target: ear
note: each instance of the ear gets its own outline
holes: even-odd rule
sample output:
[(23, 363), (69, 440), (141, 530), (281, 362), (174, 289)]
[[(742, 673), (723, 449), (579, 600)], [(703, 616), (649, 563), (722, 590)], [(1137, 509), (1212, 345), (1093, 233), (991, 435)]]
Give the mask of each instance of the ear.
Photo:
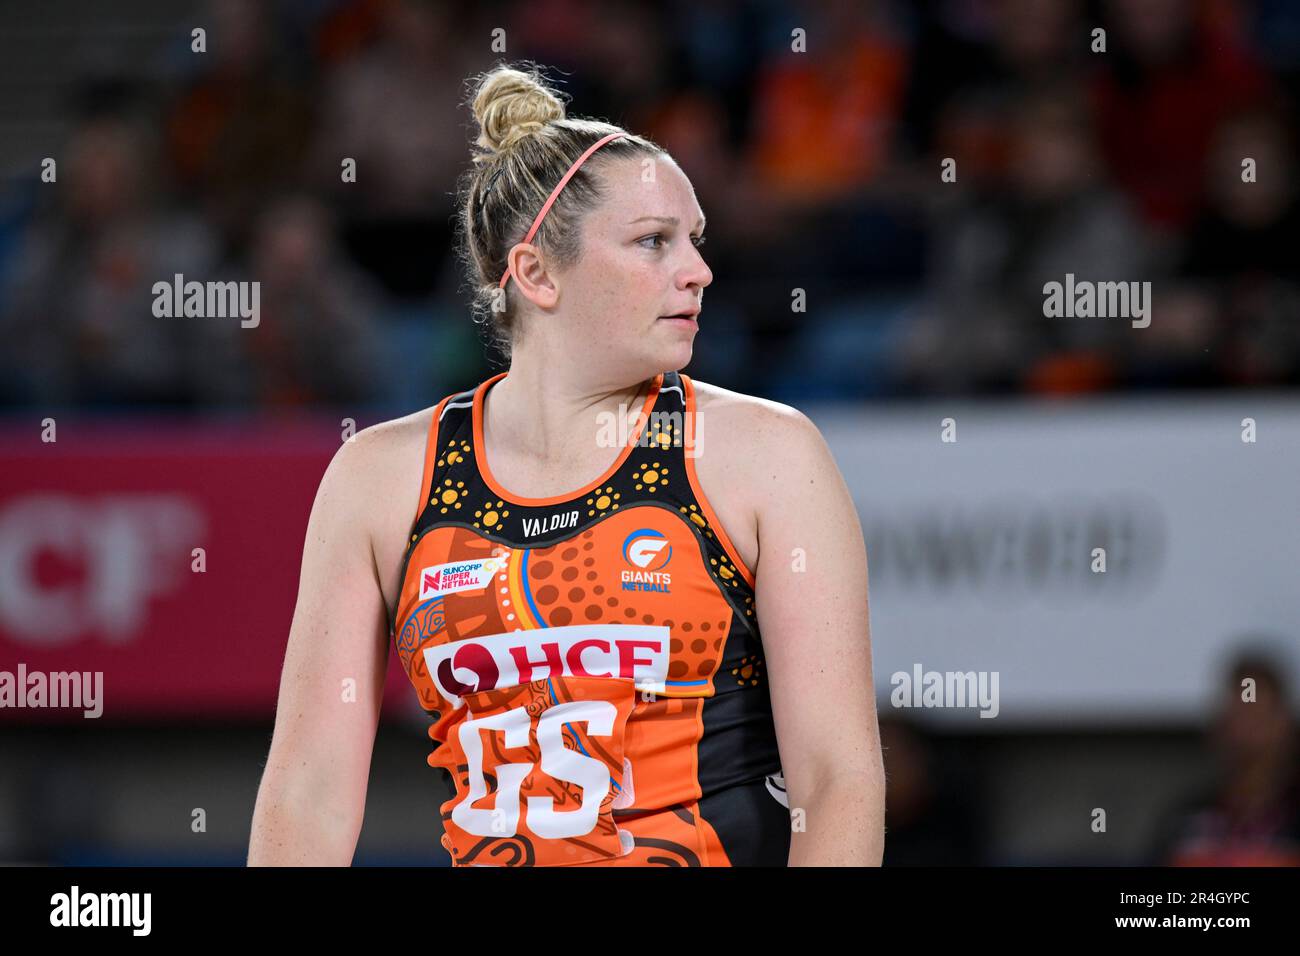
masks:
[(559, 290), (552, 275), (547, 269), (540, 249), (531, 243), (518, 243), (508, 252), (507, 261), (511, 269), (512, 281), (517, 285), (520, 293), (536, 306), (543, 309), (553, 308), (558, 302)]

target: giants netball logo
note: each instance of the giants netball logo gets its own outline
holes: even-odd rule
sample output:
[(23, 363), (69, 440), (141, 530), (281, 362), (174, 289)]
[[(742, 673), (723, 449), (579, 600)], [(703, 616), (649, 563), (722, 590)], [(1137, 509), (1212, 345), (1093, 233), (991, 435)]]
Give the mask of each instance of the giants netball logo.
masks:
[(628, 535), (623, 544), (623, 558), (630, 564), (644, 571), (656, 571), (665, 567), (671, 558), (672, 548), (666, 536), (661, 532), (651, 529), (641, 529)]
[(481, 691), (501, 689), (556, 677), (620, 678), (632, 681), (636, 690), (664, 694), (669, 654), (669, 628), (665, 626), (610, 624), (591, 624), (524, 630), (458, 641), (426, 648), (424, 652), (427, 669), (442, 696), (456, 709), (463, 705), (462, 696)]
[(623, 591), (645, 591), (670, 593), (671, 575), (660, 570), (669, 563), (672, 553), (671, 544), (665, 534), (653, 529), (641, 529), (628, 535), (623, 544), (623, 556), (625, 561), (639, 570), (622, 570), (620, 577)]

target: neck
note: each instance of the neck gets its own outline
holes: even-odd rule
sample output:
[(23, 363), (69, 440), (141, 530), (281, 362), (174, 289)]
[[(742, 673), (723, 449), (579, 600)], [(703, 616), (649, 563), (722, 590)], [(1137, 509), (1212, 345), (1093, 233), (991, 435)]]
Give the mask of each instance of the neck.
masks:
[(650, 384), (648, 379), (632, 382), (619, 381), (593, 364), (589, 369), (573, 366), (559, 367), (531, 361), (516, 354), (508, 374), (489, 388), (484, 399), (483, 420), (485, 439), (493, 449), (543, 464), (594, 455), (602, 423), (622, 414), (627, 422), (635, 423)]

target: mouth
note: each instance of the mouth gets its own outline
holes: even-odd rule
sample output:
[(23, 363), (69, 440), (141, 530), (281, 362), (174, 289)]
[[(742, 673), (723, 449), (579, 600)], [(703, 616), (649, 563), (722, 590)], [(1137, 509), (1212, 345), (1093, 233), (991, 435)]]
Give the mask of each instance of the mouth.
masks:
[(669, 319), (688, 322), (692, 324), (697, 324), (697, 318), (700, 310), (695, 310), (664, 316), (658, 317), (662, 320), (667, 320)]

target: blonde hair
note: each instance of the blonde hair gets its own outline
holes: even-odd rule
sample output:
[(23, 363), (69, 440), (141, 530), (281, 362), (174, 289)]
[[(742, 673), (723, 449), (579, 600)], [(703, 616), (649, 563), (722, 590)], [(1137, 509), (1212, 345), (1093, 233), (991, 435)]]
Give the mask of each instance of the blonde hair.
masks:
[[(566, 117), (564, 102), (534, 65), (524, 69), (502, 65), (470, 79), (473, 89), (469, 102), (479, 128), (472, 168), (461, 177), (457, 198), (457, 249), (469, 288), (474, 321), (487, 329), (489, 341), (509, 360), (518, 327), (518, 316), (510, 285), (500, 294), (497, 286), (507, 267), (506, 257), (513, 245), (521, 241), (556, 184), (588, 147), (609, 133), (625, 130), (601, 120)], [(598, 174), (602, 164), (621, 158), (662, 153), (662, 148), (647, 138), (627, 133), (607, 144), (582, 165), (560, 193), (532, 242), (545, 252), (549, 266), (562, 269), (575, 263), (581, 255), (581, 222), (603, 197)], [(498, 295), (504, 295), (504, 310), (492, 308)]]

